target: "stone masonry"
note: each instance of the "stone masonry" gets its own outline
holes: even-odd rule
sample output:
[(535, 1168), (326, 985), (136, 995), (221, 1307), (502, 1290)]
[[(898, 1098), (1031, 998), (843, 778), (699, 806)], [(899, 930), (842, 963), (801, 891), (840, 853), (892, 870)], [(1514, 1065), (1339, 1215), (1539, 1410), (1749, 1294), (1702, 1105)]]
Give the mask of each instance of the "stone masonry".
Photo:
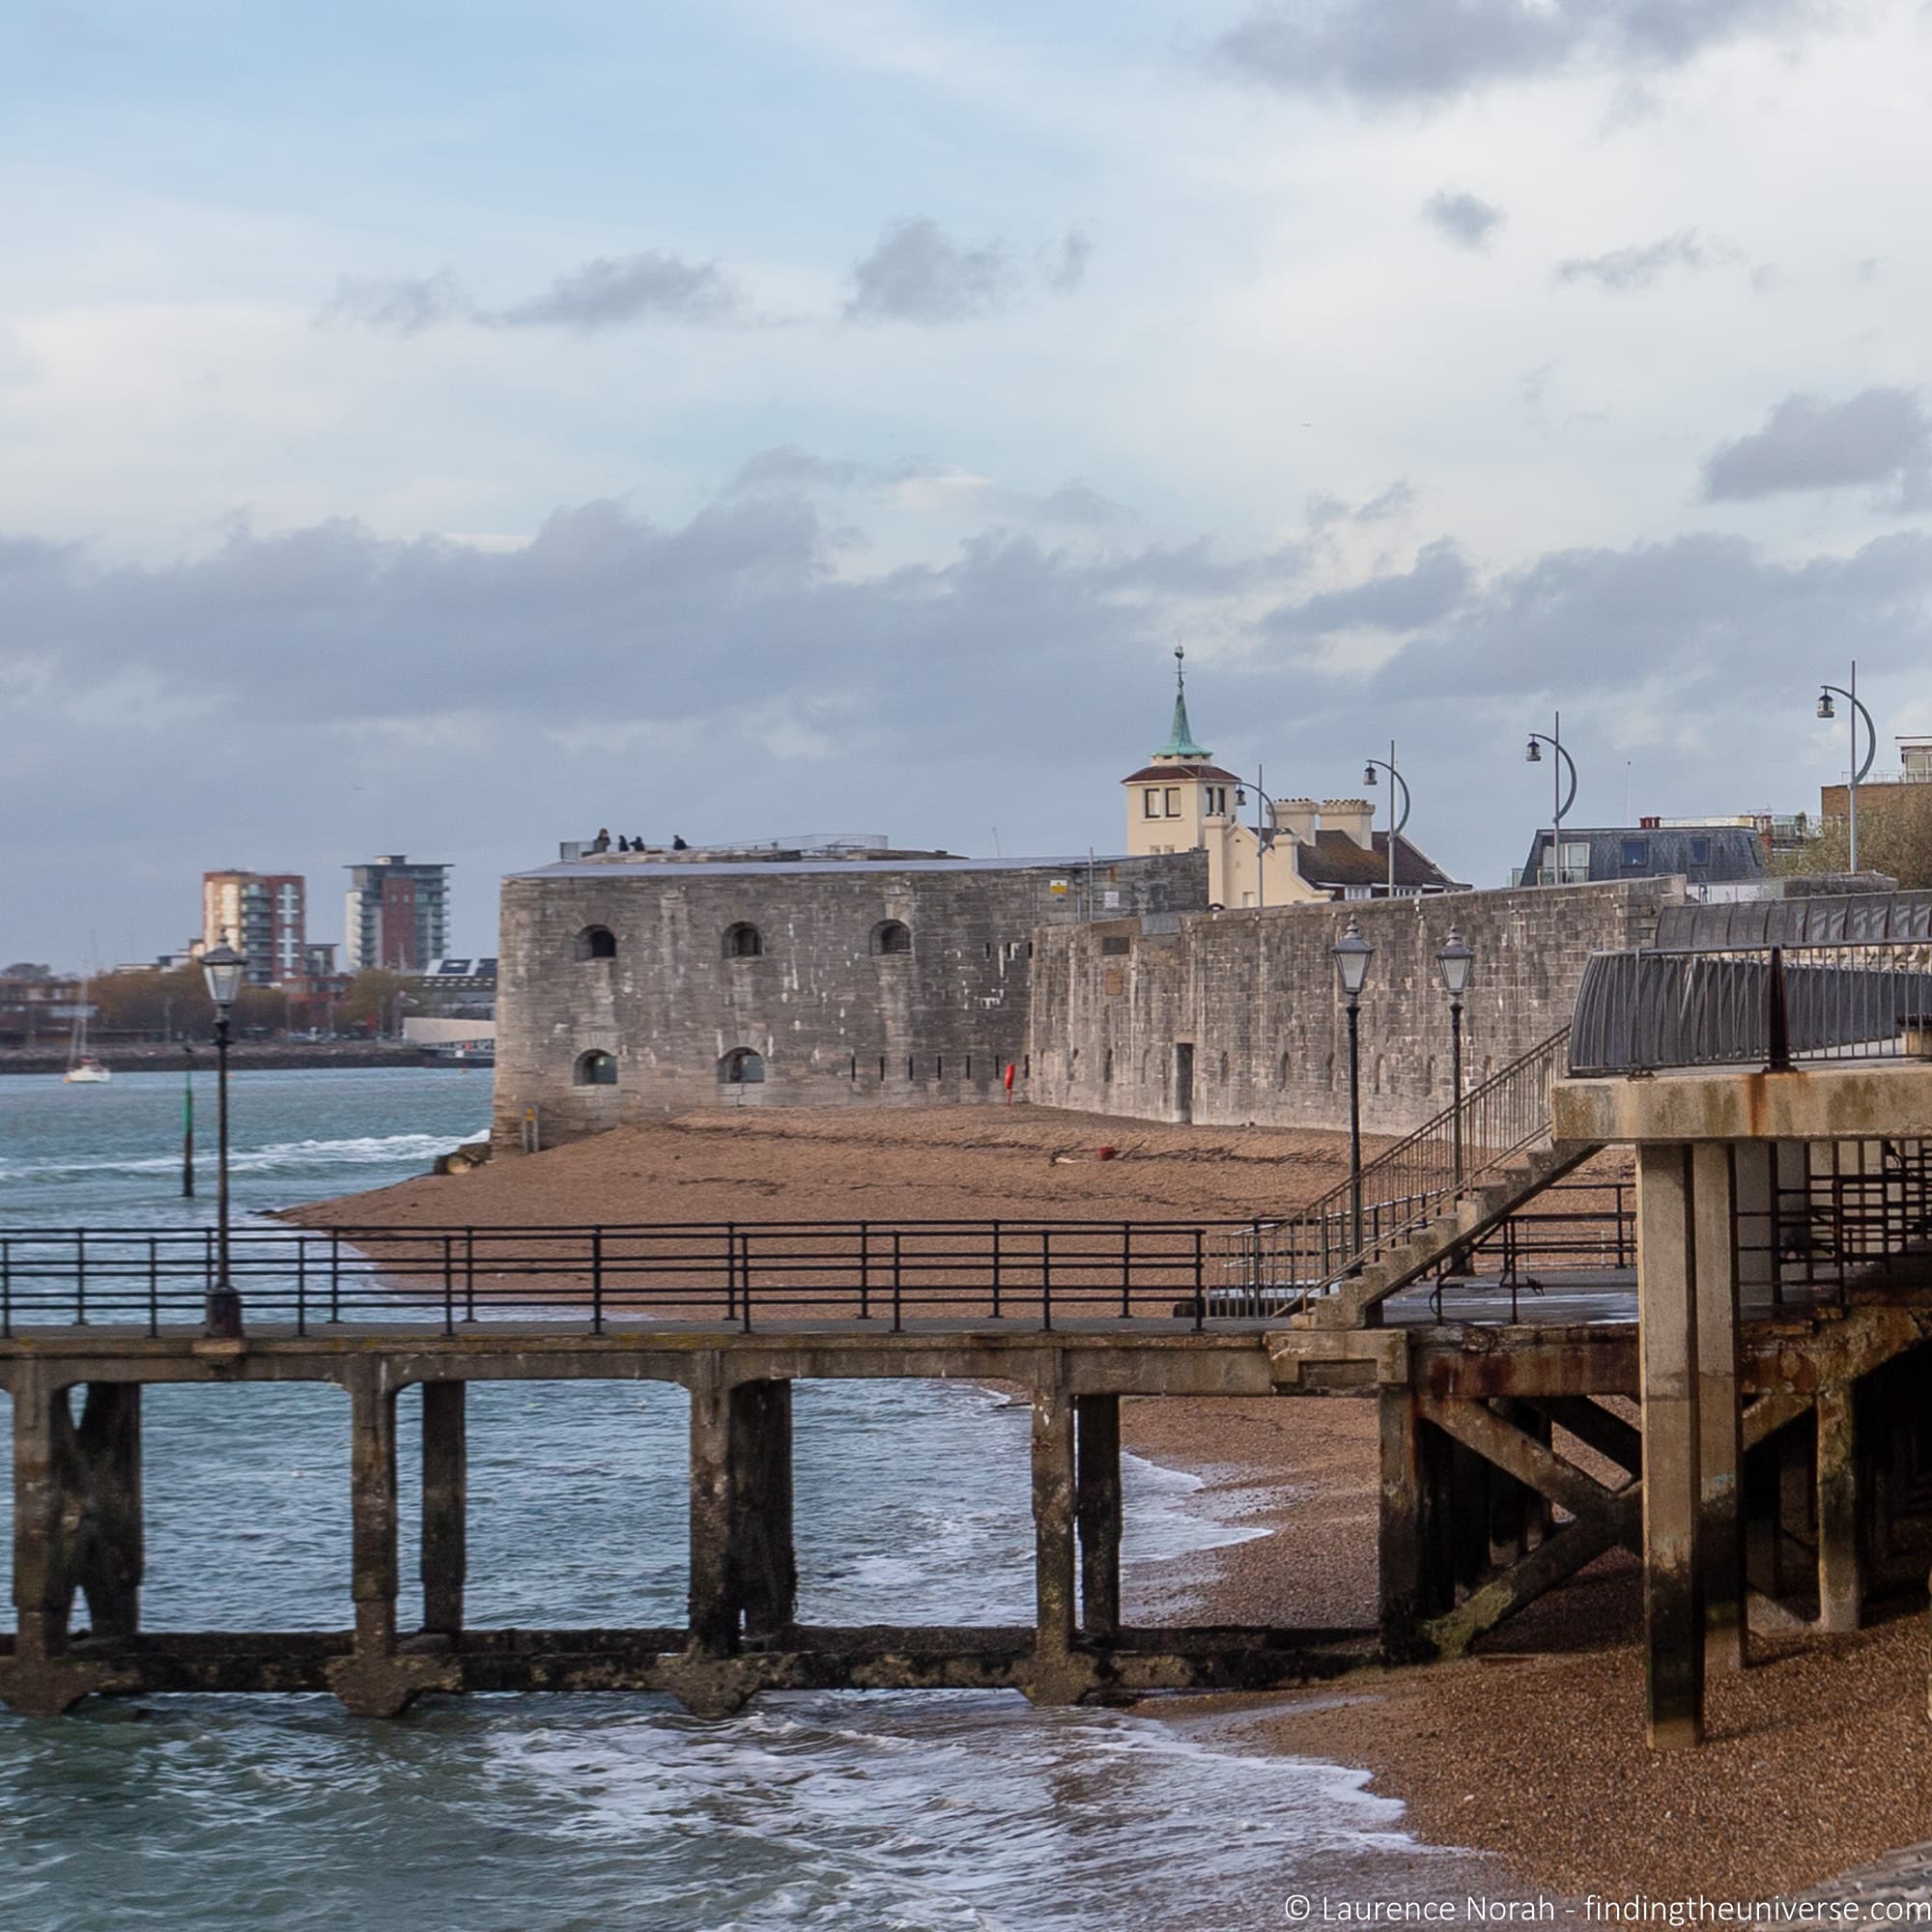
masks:
[(1364, 1129), (1399, 1135), (1421, 1124), (1450, 1103), (1450, 1018), (1434, 957), (1454, 925), (1476, 954), (1474, 988), (1464, 1009), (1464, 1081), (1467, 1089), (1568, 1024), (1583, 965), (1592, 952), (1653, 944), (1660, 908), (1682, 897), (1681, 879), (1644, 881), (1230, 911), (1151, 922), (1126, 918), (1039, 933), (1033, 964), (1030, 1098), (1038, 1103), (1149, 1119), (1329, 1128), (1348, 1125), (1347, 1024), (1330, 950), (1352, 913), (1376, 951), (1359, 1013)]
[(727, 1102), (825, 1107), (997, 1099), (1009, 1063), (1019, 1097), (1029, 1091), (1028, 1009), (1032, 953), (1041, 938), (1093, 913), (1173, 917), (1207, 905), (1207, 855), (1192, 851), (1139, 859), (871, 861), (562, 864), (509, 877), (502, 885), (495, 1133), (499, 1147), (519, 1147), (528, 1108), (544, 1147), (666, 1113)]

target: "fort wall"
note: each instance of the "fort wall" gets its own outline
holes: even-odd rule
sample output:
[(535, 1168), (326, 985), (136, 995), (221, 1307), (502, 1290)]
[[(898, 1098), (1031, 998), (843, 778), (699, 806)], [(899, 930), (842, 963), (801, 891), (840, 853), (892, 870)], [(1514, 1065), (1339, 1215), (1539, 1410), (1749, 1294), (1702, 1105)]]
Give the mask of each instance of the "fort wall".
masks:
[(1592, 952), (1652, 944), (1661, 907), (1682, 900), (1682, 880), (1663, 879), (1204, 913), (1172, 920), (1121, 919), (1039, 933), (1033, 964), (1030, 1098), (1039, 1103), (1154, 1120), (1345, 1129), (1349, 1115), (1347, 1021), (1330, 950), (1352, 914), (1376, 952), (1360, 1008), (1362, 1123), (1372, 1133), (1406, 1133), (1447, 1106), (1451, 1094), (1450, 1015), (1435, 956), (1455, 925), (1475, 953), (1474, 980), (1463, 1022), (1467, 1088), (1568, 1024), (1583, 965)]
[(1173, 916), (1207, 906), (1207, 855), (1195, 851), (1131, 859), (990, 862), (592, 863), (554, 866), (504, 880), (501, 902), (495, 1134), (499, 1146), (518, 1147), (527, 1108), (546, 1146), (666, 1113), (720, 1104), (845, 1106), (996, 1099), (1011, 1063), (1018, 1095), (1028, 1092), (1030, 957), (1040, 936), (1094, 914)]

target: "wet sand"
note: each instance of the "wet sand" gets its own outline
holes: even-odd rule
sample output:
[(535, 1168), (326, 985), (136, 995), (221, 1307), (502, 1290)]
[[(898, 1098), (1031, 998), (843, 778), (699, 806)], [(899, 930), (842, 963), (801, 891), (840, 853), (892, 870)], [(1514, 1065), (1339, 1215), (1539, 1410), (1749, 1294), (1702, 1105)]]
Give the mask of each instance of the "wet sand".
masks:
[[(1339, 1686), (1261, 1698), (1147, 1703), (1151, 1715), (1229, 1710), (1232, 1743), (1371, 1768), (1375, 1789), (1406, 1802), (1406, 1828), (1429, 1841), (1491, 1852), (1520, 1885), (1552, 1893), (1758, 1898), (1805, 1887), (1932, 1835), (1932, 1729), (1927, 1723), (1924, 1617), (1907, 1615), (1853, 1638), (1755, 1644), (1752, 1670), (1712, 1681), (1710, 1743), (1699, 1752), (1655, 1755), (1643, 1745), (1639, 1576), (1634, 1557), (1603, 1558), (1454, 1665), (1363, 1674)], [(1340, 1135), (1169, 1126), (1021, 1107), (842, 1114), (706, 1114), (613, 1133), (545, 1154), (307, 1207), (290, 1218), (408, 1227), (469, 1221), (536, 1227), (575, 1222), (834, 1217), (1244, 1216), (1284, 1212), (1345, 1178), (1346, 1146)], [(1131, 1620), (1369, 1626), (1376, 1616), (1377, 1419), (1371, 1401), (1336, 1397), (1203, 1402), (1131, 1400), (1122, 1408), (1122, 1441), (1133, 1454), (1202, 1476), (1214, 1514), (1270, 1532), (1201, 1556), (1141, 1567), (1126, 1581)]]

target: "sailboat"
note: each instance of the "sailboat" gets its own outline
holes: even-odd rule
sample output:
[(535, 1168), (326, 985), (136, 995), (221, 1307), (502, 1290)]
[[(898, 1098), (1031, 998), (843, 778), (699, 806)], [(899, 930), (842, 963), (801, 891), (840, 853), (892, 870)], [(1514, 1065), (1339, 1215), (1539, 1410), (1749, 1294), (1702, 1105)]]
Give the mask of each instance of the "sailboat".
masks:
[(87, 1049), (87, 1022), (89, 982), (84, 980), (81, 983), (70, 1043), (69, 1063), (63, 1077), (65, 1084), (105, 1084), (112, 1079), (111, 1071)]

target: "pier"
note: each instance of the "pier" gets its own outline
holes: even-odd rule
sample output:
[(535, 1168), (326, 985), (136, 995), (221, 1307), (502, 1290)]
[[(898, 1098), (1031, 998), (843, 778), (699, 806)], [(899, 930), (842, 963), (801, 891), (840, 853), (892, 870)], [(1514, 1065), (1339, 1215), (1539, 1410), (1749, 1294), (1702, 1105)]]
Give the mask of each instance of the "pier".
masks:
[[(1344, 1189), (1280, 1219), (1229, 1222), (741, 1223), (727, 1226), (247, 1231), (232, 1258), (247, 1330), (232, 1340), (200, 1331), (215, 1262), (199, 1233), (17, 1230), (0, 1235), (0, 1377), (13, 1409), (15, 1636), (0, 1649), (0, 1694), (14, 1711), (49, 1716), (94, 1693), (331, 1691), (355, 1713), (391, 1717), (426, 1691), (651, 1690), (718, 1715), (769, 1689), (1013, 1688), (1040, 1704), (1308, 1683), (1365, 1665), (1455, 1656), (1608, 1549), (1630, 1548), (1645, 1565), (1648, 1733), (1659, 1747), (1698, 1741), (1706, 1672), (1745, 1666), (1754, 1632), (1852, 1631), (1887, 1594), (1921, 1591), (1932, 1536), (1932, 1068), (1868, 1029), (1848, 1041), (1777, 1038), (1781, 961), (1747, 983), (1768, 1037), (1715, 1042), (1729, 1061), (1697, 1065), (1694, 1043), (1552, 1039), (1371, 1164), (1359, 1244)], [(1372, 1400), (1380, 1416), (1379, 1612), (1373, 1628), (1134, 1628), (1122, 1619), (1121, 1401), (1240, 1397)], [(795, 1384), (898, 1377), (1011, 1386), (1031, 1402), (1035, 1615), (1025, 1627), (810, 1627), (798, 1623), (791, 1440)], [(475, 1631), (464, 1622), (469, 1524), (465, 1394), (471, 1383), (541, 1379), (658, 1381), (689, 1398), (689, 1605), (682, 1628)], [(351, 1421), (344, 1495), (353, 1534), (341, 1629), (321, 1633), (152, 1631), (142, 1624), (141, 1391), (295, 1382), (339, 1388)], [(398, 1396), (420, 1389), (421, 1493), (398, 1489)], [(404, 1510), (420, 1512), (421, 1589), (403, 1591), (397, 1548)], [(1870, 975), (1833, 970), (1864, 1001)]]

